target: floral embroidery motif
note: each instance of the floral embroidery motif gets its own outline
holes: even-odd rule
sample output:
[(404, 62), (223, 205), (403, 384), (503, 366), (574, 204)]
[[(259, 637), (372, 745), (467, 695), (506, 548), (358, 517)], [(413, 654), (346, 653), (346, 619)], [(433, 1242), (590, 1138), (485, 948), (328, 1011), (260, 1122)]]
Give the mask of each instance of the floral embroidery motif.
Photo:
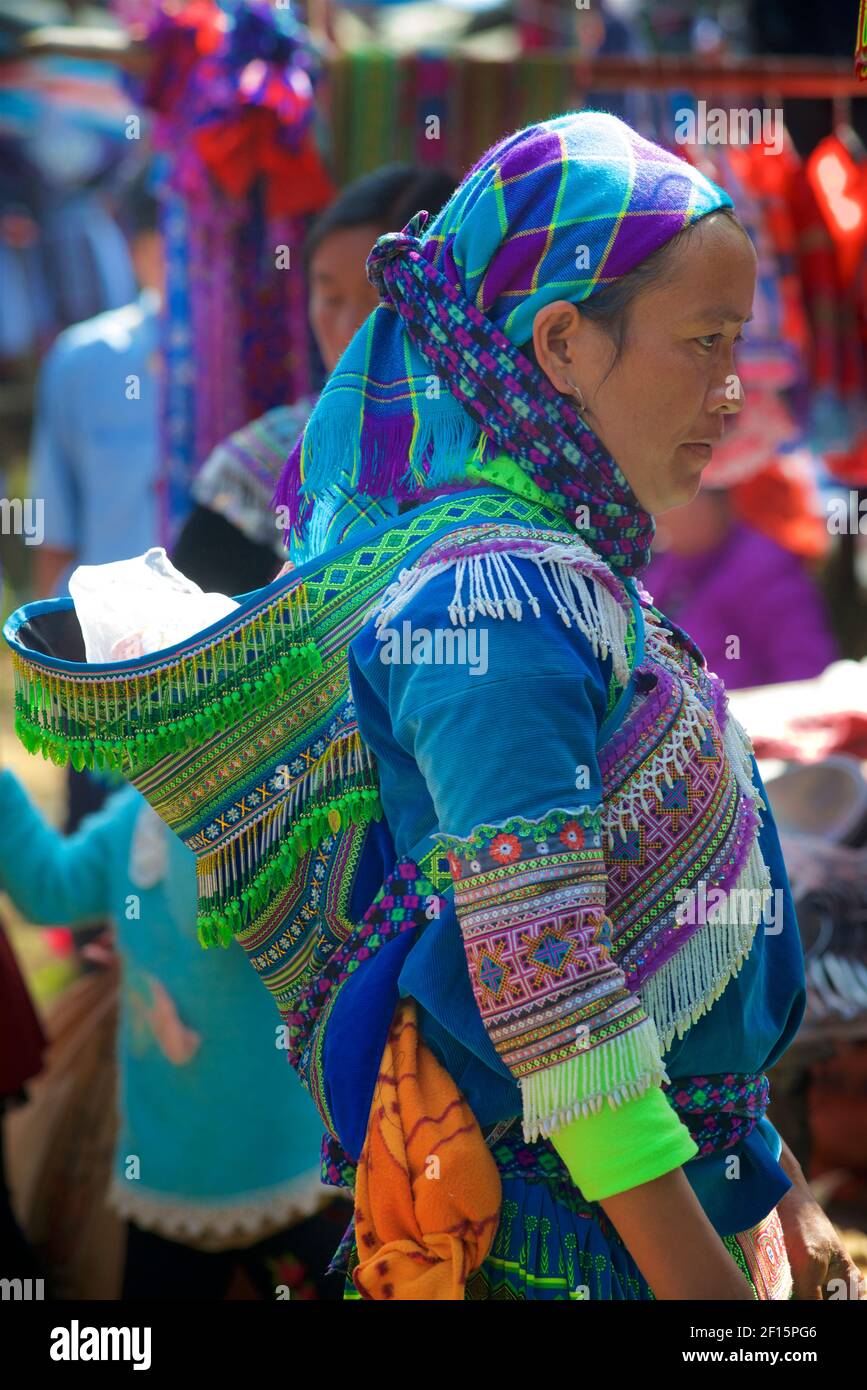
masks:
[(521, 857), (521, 842), (515, 835), (500, 834), (492, 841), (489, 850), (491, 857), (499, 863), (506, 864), (514, 862)]
[(583, 828), (578, 822), (573, 820), (566, 823), (561, 831), (558, 838), (571, 849), (582, 849), (585, 837)]

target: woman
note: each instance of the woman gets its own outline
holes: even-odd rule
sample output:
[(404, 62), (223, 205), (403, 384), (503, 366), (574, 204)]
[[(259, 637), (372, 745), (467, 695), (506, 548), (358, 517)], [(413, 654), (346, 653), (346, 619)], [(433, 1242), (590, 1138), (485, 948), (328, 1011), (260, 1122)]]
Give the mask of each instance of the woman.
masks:
[(362, 504), (351, 524), (326, 517), (317, 534), (323, 553), (255, 595), (188, 647), (91, 673), (50, 656), (51, 614), (24, 610), (6, 626), (17, 655), (17, 729), (28, 746), (58, 758), (99, 755), (122, 767), (198, 854), (202, 943), (240, 941), (287, 1023), (290, 1059), (315, 1098), (327, 1130), (326, 1176), (355, 1188), (355, 1225), (345, 1249), (354, 1287), (364, 1298), (780, 1298), (810, 1295), (849, 1264), (768, 1119), (765, 1069), (787, 1048), (804, 1010), (803, 963), (778, 843), (745, 740), (695, 646), (656, 611), (635, 578), (648, 559), (654, 513), (688, 500), (738, 398), (732, 349), (753, 297), (754, 252), (719, 188), (609, 115), (585, 111), (520, 131), (484, 156), (429, 228), (423, 218), (376, 244), (368, 269), (384, 300), (353, 340), (327, 384), (283, 481), (293, 526), (317, 528), (318, 497), (338, 484), (388, 505), (394, 519), (371, 527)]
[[(647, 559), (655, 513), (689, 501), (724, 429), (724, 416), (742, 408), (732, 351), (751, 309), (756, 257), (723, 192), (609, 117), (585, 113), (524, 132), (495, 148), (472, 173), (424, 236), (383, 238), (370, 265), (385, 301), (341, 360), (306, 431), (302, 455), (308, 499), (332, 464), (338, 436), (367, 494), (417, 498), (473, 481), (491, 484), (464, 536), (445, 537), (408, 572), (349, 649), (360, 732), (379, 760), (382, 803), (399, 857), (423, 865), (435, 836), (447, 846), (456, 910), (428, 926), (401, 966), (397, 992), (414, 1003), (421, 1039), (461, 1087), (475, 1117), (495, 1135), (523, 1104), (523, 1138), (513, 1124), (492, 1150), (503, 1187), (499, 1226), (468, 1287), (478, 1296), (574, 1296), (595, 1270), (588, 1297), (784, 1297), (789, 1283), (780, 1223), (797, 1168), (765, 1117), (767, 1067), (792, 1039), (804, 1008), (800, 947), (776, 836), (747, 749), (695, 647), (655, 612), (633, 581)], [(356, 1284), (365, 1296), (389, 1297), (399, 1240), (392, 1210), (358, 1211)], [(486, 670), (390, 654), (382, 637), (436, 633), (450, 620), (473, 625), (486, 640)], [(714, 767), (743, 825), (713, 865), (697, 847), (721, 828), (700, 768)], [(725, 894), (722, 909), (677, 950), (675, 901), (691, 904), (707, 877)], [(506, 557), (508, 498), (532, 499), (540, 540), (527, 535)], [(739, 921), (724, 890), (753, 892), (752, 916)], [(782, 920), (761, 931), (761, 903), (772, 886)], [(412, 390), (432, 374), (443, 389), (431, 399)], [(846, 1261), (826, 1227), (829, 1268)], [(504, 453), (485, 462), (478, 431)], [(373, 1171), (375, 1104), (366, 1143)], [(557, 561), (537, 565), (542, 538)], [(681, 1232), (675, 1262), (666, 1233)], [(732, 1158), (741, 1182), (724, 1181)], [(543, 1223), (554, 1244), (532, 1237)]]

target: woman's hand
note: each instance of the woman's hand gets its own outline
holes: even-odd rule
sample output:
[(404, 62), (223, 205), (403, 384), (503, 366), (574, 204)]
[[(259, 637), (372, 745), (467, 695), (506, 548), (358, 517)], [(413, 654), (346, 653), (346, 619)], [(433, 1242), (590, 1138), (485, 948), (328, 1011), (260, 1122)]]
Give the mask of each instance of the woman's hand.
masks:
[(794, 1282), (793, 1298), (797, 1300), (850, 1299), (867, 1299), (867, 1284), (845, 1249), (833, 1224), (807, 1188), (796, 1183), (777, 1205)]
[(793, 1298), (797, 1300), (850, 1299), (867, 1300), (867, 1283), (845, 1249), (834, 1226), (811, 1192), (802, 1170), (788, 1146), (784, 1142), (779, 1162), (794, 1184), (777, 1205), (794, 1282)]

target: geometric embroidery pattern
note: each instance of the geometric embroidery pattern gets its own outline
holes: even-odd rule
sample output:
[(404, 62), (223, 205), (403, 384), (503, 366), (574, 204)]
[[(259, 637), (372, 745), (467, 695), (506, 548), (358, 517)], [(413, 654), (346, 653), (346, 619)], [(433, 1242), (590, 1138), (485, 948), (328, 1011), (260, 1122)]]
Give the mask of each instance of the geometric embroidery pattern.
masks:
[(606, 908), (613, 925), (613, 951), (631, 989), (637, 990), (673, 951), (704, 925), (699, 921), (685, 923), (676, 915), (685, 893), (700, 894), (700, 884), (726, 892), (735, 884), (755, 839), (759, 820), (753, 803), (740, 792), (724, 746), (718, 719), (722, 688), (693, 655), (692, 644), (656, 621), (657, 648), (637, 669), (638, 689), (625, 718), (598, 754), (603, 787), (604, 848), (608, 872)]
[(709, 1076), (696, 1076), (672, 1080), (666, 1088), (667, 1097), (697, 1144), (700, 1157), (727, 1150), (747, 1137), (766, 1112), (769, 1102), (769, 1082), (765, 1073), (745, 1074), (727, 1073)]
[(519, 1080), (629, 1031), (646, 1018), (637, 999), (625, 988), (621, 973), (611, 955), (610, 925), (605, 912), (605, 863), (597, 814), (557, 810), (532, 823), (515, 817), (502, 826), (480, 826), (466, 839), (442, 835), (455, 886), (455, 903), (475, 997), (488, 1033), (512, 1073)]

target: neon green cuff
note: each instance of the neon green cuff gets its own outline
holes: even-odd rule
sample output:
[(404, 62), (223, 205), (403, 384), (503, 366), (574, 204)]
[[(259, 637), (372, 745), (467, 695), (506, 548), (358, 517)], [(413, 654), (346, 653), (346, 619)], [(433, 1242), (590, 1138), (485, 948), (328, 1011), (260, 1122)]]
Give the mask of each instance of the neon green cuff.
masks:
[(638, 1098), (621, 1103), (616, 1109), (605, 1103), (600, 1110), (573, 1121), (551, 1137), (551, 1141), (585, 1198), (596, 1201), (633, 1188), (670, 1172), (698, 1154), (698, 1147), (658, 1086), (653, 1085)]

